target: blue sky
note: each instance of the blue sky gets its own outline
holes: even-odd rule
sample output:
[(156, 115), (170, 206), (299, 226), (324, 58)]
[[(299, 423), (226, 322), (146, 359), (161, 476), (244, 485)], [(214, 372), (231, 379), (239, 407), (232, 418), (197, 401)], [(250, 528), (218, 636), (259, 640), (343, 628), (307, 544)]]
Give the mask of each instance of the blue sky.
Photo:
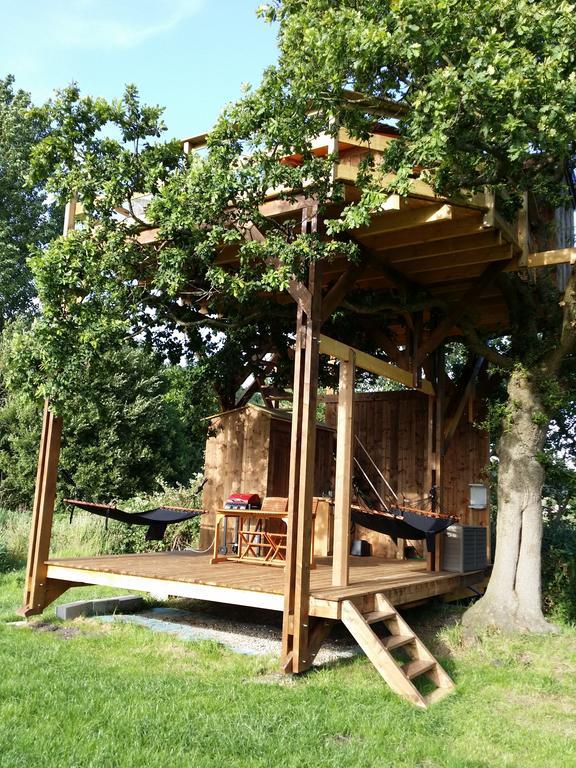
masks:
[(121, 96), (125, 83), (137, 84), (144, 102), (164, 106), (169, 136), (182, 138), (209, 130), (223, 105), (240, 95), (242, 82), (257, 84), (264, 68), (276, 59), (276, 30), (256, 17), (257, 0), (99, 0), (0, 0), (0, 77), (13, 73), (18, 87), (31, 92), (34, 101), (42, 102), (56, 90), (76, 80), (84, 93), (112, 98)]

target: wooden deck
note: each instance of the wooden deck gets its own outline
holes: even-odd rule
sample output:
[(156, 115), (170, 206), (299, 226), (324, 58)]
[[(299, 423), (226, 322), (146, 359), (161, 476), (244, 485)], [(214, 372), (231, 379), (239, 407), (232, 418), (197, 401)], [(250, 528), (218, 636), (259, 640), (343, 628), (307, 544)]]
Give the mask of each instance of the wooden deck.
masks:
[[(67, 559), (47, 560), (47, 578), (73, 584), (94, 584), (217, 602), (284, 611), (284, 569), (234, 562), (226, 562), (210, 565), (210, 555), (199, 555), (188, 552), (168, 552)], [(340, 620), (342, 602), (349, 599), (363, 611), (371, 610), (375, 594), (382, 593), (395, 606), (407, 605), (452, 592), (482, 581), (485, 575), (483, 571), (464, 574), (427, 571), (425, 562), (416, 560), (386, 560), (372, 557), (351, 559), (350, 586), (334, 588), (331, 584), (331, 558), (320, 559), (311, 574), (310, 616)]]

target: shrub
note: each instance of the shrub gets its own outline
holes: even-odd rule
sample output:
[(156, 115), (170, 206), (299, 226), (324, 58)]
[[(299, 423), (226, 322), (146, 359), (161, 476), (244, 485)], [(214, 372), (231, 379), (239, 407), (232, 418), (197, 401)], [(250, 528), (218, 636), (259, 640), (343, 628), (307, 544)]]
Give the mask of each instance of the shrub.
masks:
[[(126, 525), (115, 521), (110, 521), (104, 539), (104, 551), (109, 554), (135, 553), (149, 551), (167, 551), (171, 549), (182, 549), (195, 546), (198, 540), (200, 527), (200, 518), (196, 517), (185, 522), (169, 526), (163, 540), (159, 542), (146, 540), (146, 527)], [(139, 495), (117, 505), (127, 512), (140, 512), (159, 506), (171, 506), (191, 508), (201, 508), (202, 498), (200, 487), (202, 476), (197, 474), (188, 485), (178, 485), (171, 487), (162, 481), (158, 481), (162, 489), (160, 492)]]
[(576, 518), (572, 516), (552, 516), (545, 519), (542, 557), (543, 589), (545, 610), (564, 621), (576, 621)]
[[(113, 498), (126, 499), (139, 493), (160, 490), (155, 479), (161, 475), (169, 484), (186, 483), (202, 466), (207, 424), (201, 419), (215, 409), (207, 387), (199, 388), (195, 369), (165, 366), (157, 356), (142, 348), (126, 345), (124, 349), (111, 351), (103, 356), (98, 371), (85, 371), (78, 392), (67, 399), (62, 408), (64, 425), (60, 466), (66, 468), (73, 479), (73, 484), (59, 483), (59, 490), (66, 496), (75, 495), (89, 500), (108, 502)], [(33, 495), (41, 422), (41, 405), (35, 401), (12, 368), (20, 346), (30, 343), (30, 335), (23, 326), (16, 324), (5, 333), (0, 349), (0, 503), (10, 507), (29, 505)]]

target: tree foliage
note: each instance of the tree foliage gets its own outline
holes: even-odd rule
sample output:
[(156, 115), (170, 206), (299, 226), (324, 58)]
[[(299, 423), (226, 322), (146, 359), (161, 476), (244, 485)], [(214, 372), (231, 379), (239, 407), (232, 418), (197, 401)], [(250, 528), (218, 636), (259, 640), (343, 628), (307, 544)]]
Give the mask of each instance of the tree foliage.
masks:
[(32, 250), (54, 237), (59, 224), (53, 205), (49, 204), (42, 184), (30, 182), (28, 176), (32, 149), (46, 136), (47, 126), (46, 116), (40, 111), (33, 109), (28, 94), (21, 90), (14, 90), (14, 79), (9, 76), (0, 80), (0, 332), (6, 321), (23, 314), (32, 312), (35, 292), (27, 259)]
[[(160, 480), (170, 484), (187, 483), (192, 475), (201, 469), (206, 428), (201, 419), (214, 405), (194, 369), (164, 366), (157, 356), (140, 347), (126, 345), (101, 354), (99, 368), (79, 372), (76, 381), (84, 383), (67, 400), (62, 410), (65, 426), (60, 466), (66, 470), (59, 483), (60, 494), (105, 501), (128, 498), (137, 493), (157, 490)], [(29, 505), (33, 496), (42, 407), (22, 384), (21, 374), (29, 375), (37, 355), (34, 337), (20, 327), (14, 326), (5, 336), (0, 363), (0, 377), (7, 387), (0, 401), (0, 501), (4, 506)]]

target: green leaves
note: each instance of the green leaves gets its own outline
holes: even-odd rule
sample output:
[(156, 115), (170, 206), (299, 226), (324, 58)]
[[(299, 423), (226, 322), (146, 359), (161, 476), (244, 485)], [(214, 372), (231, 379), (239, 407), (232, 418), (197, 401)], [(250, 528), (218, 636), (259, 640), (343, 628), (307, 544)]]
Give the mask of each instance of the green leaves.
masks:
[(46, 134), (47, 126), (45, 118), (41, 111), (33, 110), (28, 93), (14, 90), (14, 79), (9, 76), (0, 81), (0, 331), (6, 322), (20, 315), (34, 313), (33, 297), (35, 293), (31, 275), (26, 262), (29, 251), (53, 237), (59, 226), (57, 212), (54, 205), (49, 204), (41, 184), (27, 183), (31, 153), (34, 147)]

